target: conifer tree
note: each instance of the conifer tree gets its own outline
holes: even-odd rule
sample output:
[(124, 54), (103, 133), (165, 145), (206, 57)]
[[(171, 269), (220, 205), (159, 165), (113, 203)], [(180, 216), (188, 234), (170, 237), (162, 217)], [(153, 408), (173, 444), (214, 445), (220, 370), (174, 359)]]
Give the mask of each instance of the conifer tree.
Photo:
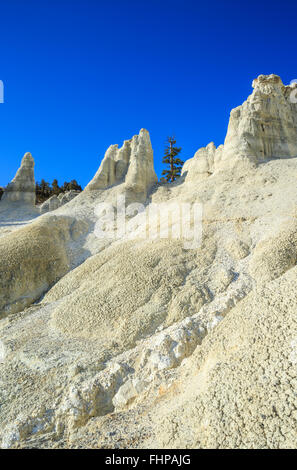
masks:
[(172, 182), (176, 180), (180, 176), (182, 167), (184, 162), (177, 157), (180, 152), (181, 152), (182, 148), (176, 147), (176, 140), (174, 136), (172, 136), (167, 138), (164, 157), (163, 158), (162, 163), (169, 166), (169, 169), (163, 170), (161, 179), (162, 181), (166, 180), (168, 182)]
[(40, 184), (41, 188), (41, 191), (45, 198), (46, 197), (50, 197), (51, 193), (51, 191), (50, 184), (43, 179), (42, 179)]
[(69, 182), (65, 182), (61, 188), (59, 185), (57, 179), (54, 179), (51, 185), (43, 179), (42, 179), (40, 183), (36, 181), (36, 199), (37, 203), (42, 203), (54, 195), (58, 196), (60, 193), (64, 193), (71, 190), (82, 191), (82, 187), (78, 184), (76, 180), (72, 180)]
[(52, 193), (55, 195), (59, 195), (61, 191), (61, 189), (58, 184), (58, 180), (56, 179), (54, 179), (52, 183)]

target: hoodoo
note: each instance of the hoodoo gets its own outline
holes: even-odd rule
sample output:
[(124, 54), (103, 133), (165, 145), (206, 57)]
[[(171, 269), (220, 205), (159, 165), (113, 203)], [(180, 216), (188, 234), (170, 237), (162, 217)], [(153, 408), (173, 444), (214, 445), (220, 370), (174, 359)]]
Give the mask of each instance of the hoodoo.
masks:
[[(84, 191), (62, 206), (56, 196), (44, 204), (54, 212), (32, 219), (33, 215), (25, 216), (25, 204), (0, 204), (0, 446), (4, 448), (170, 448), (281, 448), (296, 447), (297, 324), (296, 320), (297, 242), (297, 105), (290, 98), (296, 86), (284, 86), (277, 75), (260, 76), (253, 83), (254, 91), (242, 105), (232, 111), (224, 145), (217, 147), (212, 143), (199, 150), (184, 165), (181, 178), (175, 182), (158, 184), (153, 165), (153, 152), (148, 131), (143, 129), (120, 148), (114, 144), (108, 149), (98, 171)], [(5, 199), (34, 203), (34, 161), (27, 153), (16, 176), (5, 192)], [(202, 208), (202, 218), (193, 216), (193, 230), (174, 230), (184, 212), (190, 222), (193, 207), (198, 203)], [(121, 197), (146, 211), (124, 217), (116, 211)], [(128, 229), (121, 237), (105, 236), (104, 225), (114, 228), (118, 221)], [(195, 230), (202, 232), (201, 243), (189, 248), (184, 243)], [(151, 214), (156, 214), (156, 237), (149, 237)], [(100, 237), (96, 229), (98, 222), (103, 223)], [(105, 209), (104, 217), (97, 207)]]
[(125, 183), (125, 189), (130, 192), (135, 194), (139, 198), (146, 198), (149, 191), (157, 181), (157, 177), (153, 165), (153, 151), (150, 139), (149, 133), (146, 129), (141, 129), (139, 135), (135, 135), (132, 139), (124, 141), (123, 145), (120, 149), (117, 145), (111, 145), (108, 149), (100, 166), (95, 176), (87, 186), (85, 191), (94, 190), (105, 189), (119, 183)]
[(26, 153), (22, 160), (21, 165), (12, 181), (6, 186), (4, 193), (2, 197), (2, 201), (13, 202), (20, 202), (32, 205), (35, 205), (36, 196), (35, 195), (35, 189), (34, 166), (34, 160), (31, 153)]

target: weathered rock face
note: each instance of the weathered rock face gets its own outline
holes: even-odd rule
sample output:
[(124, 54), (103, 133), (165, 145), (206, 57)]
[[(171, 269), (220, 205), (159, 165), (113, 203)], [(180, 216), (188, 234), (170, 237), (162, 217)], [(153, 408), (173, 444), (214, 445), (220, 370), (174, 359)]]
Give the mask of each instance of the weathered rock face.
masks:
[(43, 214), (56, 209), (60, 207), (60, 202), (57, 196), (55, 195), (53, 195), (53, 196), (46, 200), (40, 207), (40, 213)]
[(131, 141), (131, 152), (129, 166), (125, 181), (127, 189), (136, 193), (142, 193), (146, 194), (157, 181), (157, 177), (154, 170), (153, 161), (153, 153), (149, 133), (144, 129), (142, 129), (139, 134), (133, 137)]
[(64, 193), (59, 194), (58, 199), (60, 202), (60, 207), (65, 204), (69, 202), (73, 199), (78, 195), (79, 195), (81, 191), (75, 190), (71, 190)]
[(222, 145), (217, 148), (213, 142), (211, 142), (205, 147), (201, 148), (197, 151), (192, 159), (187, 160), (183, 166), (182, 173), (185, 177), (185, 182), (194, 181), (198, 178), (200, 179), (208, 176), (214, 172), (216, 165), (220, 160), (222, 155), (223, 147)]
[[(192, 159), (187, 160), (183, 167), (182, 174), (187, 182), (208, 177), (217, 170), (223, 170), (241, 164), (248, 166), (257, 164), (271, 158), (285, 158), (297, 156), (297, 107), (295, 98), (297, 85), (284, 86), (280, 78), (276, 75), (260, 75), (252, 84), (254, 91), (243, 104), (231, 111), (228, 129), (224, 144), (216, 148), (213, 142), (198, 150)], [(240, 170), (244, 173), (244, 167)]]
[(42, 214), (55, 210), (71, 201), (73, 199), (79, 194), (80, 194), (80, 191), (72, 190), (59, 194), (59, 196), (54, 195), (44, 202), (40, 207), (40, 213)]
[(135, 135), (131, 140), (124, 141), (123, 146), (119, 149), (117, 144), (110, 146), (106, 153), (98, 171), (86, 188), (87, 191), (92, 190), (104, 189), (121, 182), (125, 182), (127, 191), (146, 197), (148, 192), (157, 181), (157, 177), (154, 170), (153, 161), (153, 152), (149, 134), (147, 130), (141, 129), (139, 135)]
[(129, 158), (131, 153), (131, 141), (124, 141), (123, 147), (119, 149), (117, 144), (115, 145), (111, 145), (106, 152), (103, 160), (97, 172), (94, 177), (87, 186), (85, 190), (93, 190), (104, 189), (108, 187), (113, 185), (118, 182), (123, 178), (127, 171), (129, 162)]
[(222, 157), (222, 162), (224, 165), (226, 160), (247, 158), (257, 163), (270, 158), (294, 157), (297, 156), (297, 105), (290, 100), (292, 86), (284, 86), (280, 78), (276, 75), (260, 75), (252, 84), (254, 91), (242, 105), (236, 108), (231, 111), (230, 119)]
[(13, 202), (21, 202), (34, 205), (36, 200), (35, 191), (34, 166), (34, 159), (30, 153), (26, 153), (22, 160), (21, 165), (12, 181), (7, 186), (2, 197), (2, 201)]

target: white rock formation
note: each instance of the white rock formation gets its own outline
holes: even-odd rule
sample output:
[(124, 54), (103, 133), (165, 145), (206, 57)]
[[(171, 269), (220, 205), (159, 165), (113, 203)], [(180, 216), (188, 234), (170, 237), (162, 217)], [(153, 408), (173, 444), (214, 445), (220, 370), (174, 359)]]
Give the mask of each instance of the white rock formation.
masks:
[[(21, 228), (23, 208), (15, 217), (0, 210), (0, 362), (0, 447), (11, 448), (132, 448), (279, 448), (296, 447), (297, 327), (296, 317), (297, 249), (297, 162), (294, 139), (295, 104), (286, 101), (290, 91), (276, 76), (260, 77), (255, 83), (254, 94), (232, 115), (224, 148), (209, 144), (184, 165), (183, 176), (177, 184), (157, 185), (150, 190), (147, 211), (154, 204), (174, 205), (173, 216), (160, 215), (160, 224), (168, 221), (169, 229), (178, 223), (179, 204), (203, 203), (202, 240), (199, 247), (185, 248), (184, 240), (171, 237), (150, 239), (140, 236), (146, 226), (140, 216), (140, 230), (131, 228), (134, 238), (100, 239), (93, 234), (99, 216), (95, 209), (102, 202), (114, 207), (114, 199), (126, 192), (134, 198), (145, 197), (155, 179), (148, 133), (143, 131), (118, 149), (115, 145), (109, 149), (100, 169), (86, 191), (52, 214), (47, 214)], [(269, 138), (261, 129), (266, 122)]]
[(81, 191), (71, 190), (64, 193), (59, 194), (58, 196), (54, 195), (44, 202), (40, 207), (40, 213), (43, 214), (57, 209), (61, 207), (69, 202), (77, 196), (80, 192)]
[(149, 134), (147, 130), (141, 128), (139, 135), (136, 135), (131, 139), (124, 142), (122, 147), (118, 149), (118, 145), (111, 145), (107, 151), (97, 173), (85, 189), (87, 191), (105, 189), (124, 181), (126, 190), (133, 193), (141, 198), (146, 198), (148, 193), (152, 187), (157, 182), (157, 178), (153, 164), (153, 152)]
[(215, 170), (217, 164), (220, 160), (222, 156), (223, 147), (222, 145), (217, 148), (213, 142), (211, 142), (205, 147), (199, 149), (195, 154), (193, 158), (187, 160), (183, 166), (181, 175), (185, 177), (185, 182), (192, 182), (203, 177), (207, 177), (212, 174)]
[(252, 84), (254, 91), (242, 105), (232, 110), (230, 119), (222, 157), (222, 165), (226, 164), (226, 160), (241, 159), (250, 159), (257, 164), (270, 158), (284, 158), (297, 156), (297, 142), (296, 138), (297, 130), (297, 105), (291, 102), (290, 97), (292, 90), (292, 86), (284, 86), (279, 76), (273, 74), (268, 76), (260, 75)]
[(22, 160), (21, 165), (12, 181), (6, 187), (3, 195), (1, 200), (8, 202), (19, 202), (34, 205), (36, 200), (35, 191), (34, 166), (34, 159), (30, 153), (26, 153)]
[(57, 196), (55, 195), (53, 195), (43, 203), (40, 206), (40, 213), (43, 214), (47, 212), (52, 211), (60, 207), (60, 202)]
[(182, 170), (182, 174), (187, 182), (207, 177), (219, 170), (225, 170), (241, 164), (243, 173), (245, 166), (255, 165), (273, 158), (297, 157), (297, 107), (291, 98), (293, 89), (297, 88), (297, 84), (284, 86), (279, 76), (273, 74), (268, 76), (261, 75), (252, 82), (253, 92), (243, 104), (231, 111), (228, 129), (224, 144), (216, 148), (213, 141), (204, 148), (200, 148), (195, 154), (193, 158), (186, 161)]
[(75, 190), (70, 190), (63, 193), (62, 193), (58, 195), (58, 199), (60, 202), (60, 207), (68, 203), (69, 202), (81, 193), (81, 191)]

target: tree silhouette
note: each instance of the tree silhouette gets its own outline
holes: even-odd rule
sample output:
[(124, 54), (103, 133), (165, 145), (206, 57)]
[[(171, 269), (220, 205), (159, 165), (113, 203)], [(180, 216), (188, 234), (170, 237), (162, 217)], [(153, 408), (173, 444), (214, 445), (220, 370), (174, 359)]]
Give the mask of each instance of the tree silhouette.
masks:
[(61, 189), (58, 184), (58, 180), (56, 179), (54, 179), (52, 183), (52, 190), (53, 194), (58, 195), (61, 193)]
[(82, 187), (78, 184), (76, 180), (71, 180), (70, 182), (66, 182), (60, 187), (57, 179), (53, 179), (52, 185), (43, 179), (42, 179), (40, 183), (36, 182), (36, 203), (42, 203), (54, 195), (58, 196), (60, 194), (72, 190), (78, 191), (82, 191)]
[(181, 152), (182, 148), (176, 147), (176, 140), (174, 136), (172, 136), (167, 138), (164, 157), (162, 158), (162, 163), (169, 166), (169, 169), (162, 171), (162, 176), (161, 181), (173, 182), (180, 176), (182, 167), (184, 162), (176, 156)]

